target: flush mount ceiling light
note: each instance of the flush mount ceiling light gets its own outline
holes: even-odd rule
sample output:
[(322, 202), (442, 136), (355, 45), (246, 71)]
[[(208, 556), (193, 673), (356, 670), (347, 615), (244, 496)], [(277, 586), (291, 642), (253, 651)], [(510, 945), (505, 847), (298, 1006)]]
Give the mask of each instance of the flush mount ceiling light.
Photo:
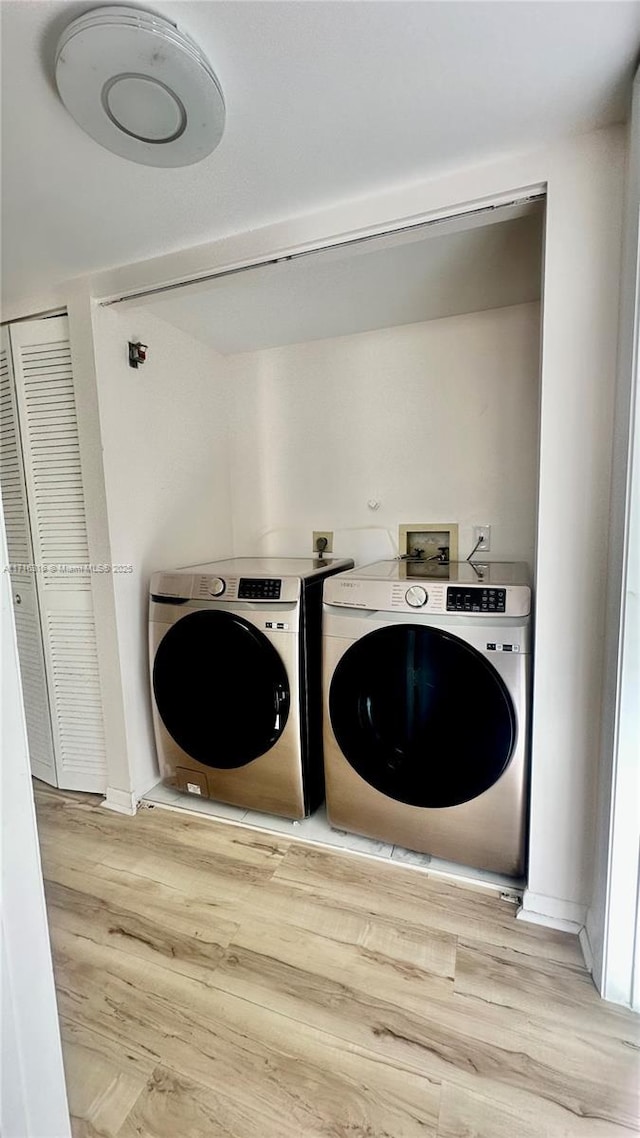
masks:
[(116, 6), (92, 9), (69, 24), (58, 41), (55, 60), (56, 83), (63, 103), (78, 125), (98, 143), (120, 156), (142, 164), (161, 167), (176, 167), (192, 164), (206, 157), (219, 143), (224, 130), (225, 110), (222, 93), (214, 72), (198, 46), (169, 20), (135, 8)]

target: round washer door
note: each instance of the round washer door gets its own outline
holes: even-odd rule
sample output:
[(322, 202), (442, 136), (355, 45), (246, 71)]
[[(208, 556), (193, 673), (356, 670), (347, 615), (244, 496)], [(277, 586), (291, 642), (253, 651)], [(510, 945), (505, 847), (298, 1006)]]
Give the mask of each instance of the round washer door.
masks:
[(275, 648), (261, 632), (239, 615), (221, 611), (198, 611), (179, 619), (164, 636), (156, 652), (153, 669), (153, 688), (157, 709), (168, 732), (183, 751), (204, 765), (222, 769), (241, 768), (269, 750), (283, 733), (289, 713), (290, 693), (285, 667)]
[(443, 631), (422, 626), (398, 625), (370, 632), (348, 649), (338, 662), (330, 685), (329, 708), (334, 735), (345, 758), (365, 781), (391, 799), (420, 807), (449, 807), (469, 801), (490, 788), (507, 768), (515, 744), (516, 720), (512, 702), (503, 681), (485, 657), (462, 640)]

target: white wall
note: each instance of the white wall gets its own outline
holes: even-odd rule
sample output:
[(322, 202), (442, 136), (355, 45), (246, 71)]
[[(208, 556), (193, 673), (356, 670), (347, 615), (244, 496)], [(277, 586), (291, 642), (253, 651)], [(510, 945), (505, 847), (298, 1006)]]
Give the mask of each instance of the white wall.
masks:
[(616, 368), (624, 141), (622, 133), (605, 132), (590, 145), (567, 152), (562, 175), (549, 171), (544, 276), (539, 511), (533, 717), (529, 886), (524, 910), (584, 925), (592, 885), (602, 682), (613, 410)]
[[(0, 1033), (0, 1131), (4, 1138), (71, 1138), (54, 983), (34, 807), (9, 574), (3, 571), (0, 575), (1, 680), (0, 749), (3, 755), (1, 792), (2, 874), (2, 910), (0, 924), (0, 958), (2, 1023)], [(0, 502), (0, 552), (3, 568), (8, 564), (4, 520)]]
[[(312, 552), (312, 529), (334, 530), (334, 554), (353, 556), (359, 562), (397, 554), (398, 525), (405, 523), (459, 522), (460, 556), (470, 553), (473, 523), (492, 523), (492, 558), (524, 560), (533, 566), (537, 485), (540, 309), (535, 303), (229, 357), (233, 396), (232, 477), (234, 544), (236, 553), (290, 555)], [(370, 498), (381, 502), (377, 511), (367, 506)]]
[[(95, 373), (95, 358), (90, 299), (82, 289), (70, 291), (67, 304), (72, 357), (74, 386), (85, 508), (89, 561), (95, 565), (108, 565), (112, 563), (106, 495), (100, 420)], [(100, 677), (109, 791), (130, 798), (130, 780), (123, 701), (122, 675), (117, 628), (113, 576), (94, 572), (91, 577), (92, 596)]]
[[(223, 362), (216, 353), (146, 313), (133, 318), (99, 306), (93, 313), (106, 497), (113, 564), (133, 566), (133, 572), (113, 574), (132, 793), (137, 797), (158, 779), (150, 713), (147, 642), (148, 585), (152, 571), (230, 555), (232, 545), (227, 434), (227, 386)], [(127, 344), (132, 338), (148, 344), (148, 361), (136, 371), (128, 365)]]

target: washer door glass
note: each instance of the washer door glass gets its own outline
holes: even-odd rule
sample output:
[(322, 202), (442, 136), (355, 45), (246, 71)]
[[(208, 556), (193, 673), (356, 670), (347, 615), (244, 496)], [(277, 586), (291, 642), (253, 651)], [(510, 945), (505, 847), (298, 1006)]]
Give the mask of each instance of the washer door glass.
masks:
[(168, 732), (183, 751), (204, 765), (227, 769), (241, 767), (268, 751), (282, 734), (289, 714), (290, 694), (285, 667), (277, 651), (263, 634), (240, 616), (226, 612), (199, 611), (179, 619), (164, 636), (156, 652), (153, 670), (153, 687), (157, 709)]
[(500, 778), (511, 758), (517, 734), (514, 708), (503, 681), (485, 657), (463, 641), (443, 631), (422, 626), (400, 625), (374, 631), (356, 642), (339, 660), (330, 686), (329, 707), (334, 734), (345, 758), (363, 779), (386, 796), (408, 804), (425, 807), (449, 807), (469, 801), (487, 790)]

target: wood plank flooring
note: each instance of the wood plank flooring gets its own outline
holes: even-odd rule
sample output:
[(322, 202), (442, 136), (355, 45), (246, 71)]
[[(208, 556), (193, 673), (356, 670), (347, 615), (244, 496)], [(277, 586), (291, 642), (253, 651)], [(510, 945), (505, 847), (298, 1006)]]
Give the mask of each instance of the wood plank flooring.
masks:
[(440, 881), (413, 870), (159, 808), (141, 811), (132, 819), (105, 811), (94, 796), (61, 793), (37, 784), (36, 802), (74, 1138), (620, 1138), (640, 1134), (640, 1020), (630, 1012), (601, 1002), (584, 967), (576, 938), (516, 921), (514, 907), (493, 895)]

